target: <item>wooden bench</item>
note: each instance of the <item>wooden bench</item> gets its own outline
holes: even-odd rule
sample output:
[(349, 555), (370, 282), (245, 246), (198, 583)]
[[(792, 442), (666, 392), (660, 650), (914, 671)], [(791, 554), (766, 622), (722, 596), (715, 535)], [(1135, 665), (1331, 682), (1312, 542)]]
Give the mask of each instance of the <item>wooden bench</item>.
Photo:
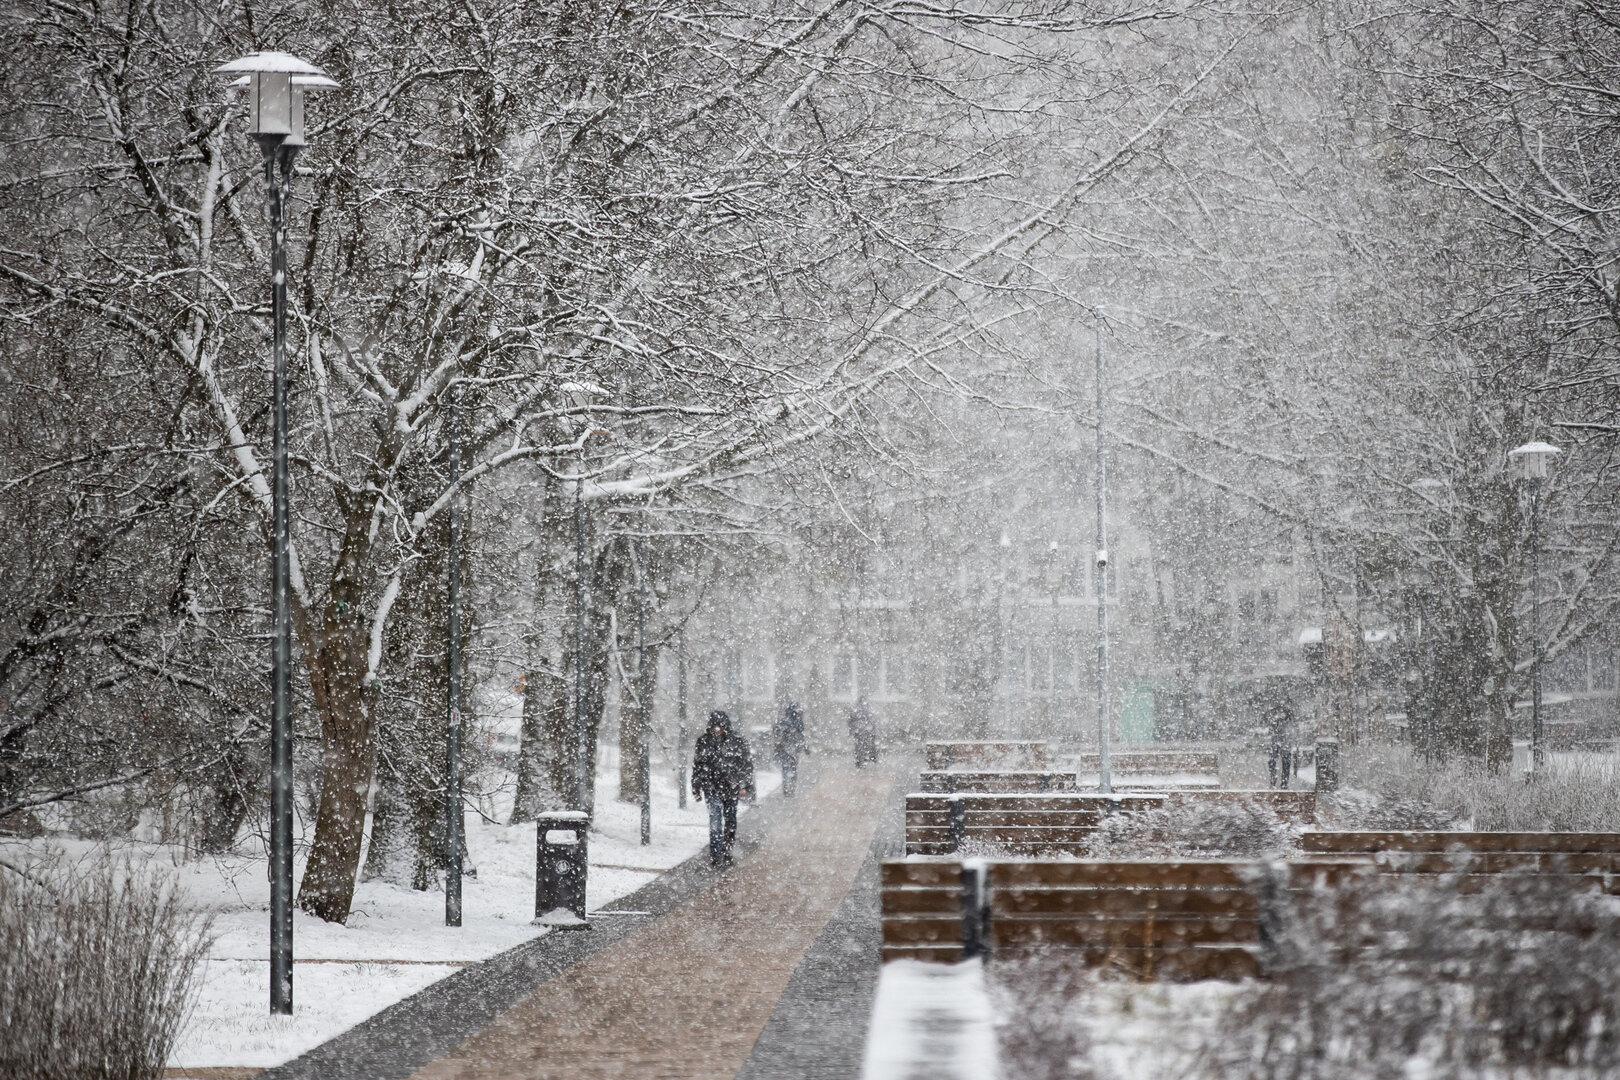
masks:
[(1172, 809), (1217, 806), (1227, 807), (1250, 806), (1260, 807), (1272, 813), (1281, 820), (1297, 824), (1311, 825), (1315, 822), (1316, 799), (1314, 791), (1263, 789), (1248, 790), (1230, 789), (1193, 789), (1181, 790), (1167, 789), (1164, 793), (1167, 807)]
[(1325, 831), (1302, 833), (1299, 846), (1307, 856), (1328, 858), (1363, 857), (1383, 872), (1433, 875), (1452, 874), (1477, 880), (1461, 882), (1463, 887), (1482, 887), (1486, 878), (1498, 875), (1528, 875), (1564, 879), (1565, 884), (1613, 892), (1620, 891), (1620, 833), (1418, 831)]
[(967, 846), (993, 847), (998, 854), (1025, 855), (1078, 852), (1109, 812), (1135, 812), (1163, 806), (1165, 796), (1154, 794), (1106, 795), (1076, 792), (1045, 794), (994, 793), (922, 793), (906, 795), (906, 838), (908, 855), (950, 855)]
[(1093, 835), (1109, 813), (1132, 813), (1163, 808), (1195, 808), (1207, 805), (1231, 806), (1258, 805), (1287, 821), (1306, 824), (1314, 822), (1315, 798), (1312, 792), (1283, 791), (1189, 790), (1158, 793), (1126, 792), (1104, 795), (1094, 792), (920, 792), (907, 795), (905, 829), (908, 855), (955, 855), (964, 849), (992, 849), (997, 856), (1038, 855), (1056, 857), (1084, 855)]
[(1046, 765), (1046, 743), (1042, 741), (944, 741), (925, 743), (926, 767), (930, 770), (942, 770), (960, 767), (970, 769), (1043, 769)]
[(983, 951), (996, 958), (1056, 949), (1075, 956), (1083, 965), (1124, 971), (1137, 977), (1173, 980), (1250, 978), (1265, 973), (1268, 927), (1285, 898), (1276, 893), (1337, 885), (1345, 876), (1368, 872), (1364, 861), (1286, 863), (1281, 882), (1269, 877), (1262, 863), (1248, 860), (1124, 861), (1033, 861), (999, 860), (933, 861), (888, 860), (881, 865), (882, 959), (906, 958), (949, 963)]
[(925, 792), (1026, 793), (1069, 792), (1078, 790), (1075, 772), (1016, 770), (937, 770), (921, 772), (920, 789)]
[[(1136, 776), (1145, 775), (1168, 776), (1183, 774), (1219, 775), (1218, 755), (1214, 752), (1200, 751), (1129, 751), (1110, 755), (1110, 772), (1112, 776)], [(1096, 774), (1100, 767), (1100, 755), (1091, 753), (1078, 755), (1075, 766), (1078, 772)]]

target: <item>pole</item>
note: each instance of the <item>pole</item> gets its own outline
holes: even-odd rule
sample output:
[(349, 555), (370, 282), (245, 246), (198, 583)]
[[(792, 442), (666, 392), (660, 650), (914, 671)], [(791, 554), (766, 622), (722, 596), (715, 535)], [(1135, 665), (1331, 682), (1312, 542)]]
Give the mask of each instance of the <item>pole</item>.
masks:
[(1052, 557), (1051, 624), (1049, 654), (1050, 683), (1049, 722), (1048, 728), (1054, 737), (1058, 736), (1059, 685), (1059, 675), (1058, 652), (1060, 645), (1058, 554), (1054, 551)]
[(678, 688), (677, 717), (678, 722), (676, 775), (678, 792), (678, 806), (683, 809), (687, 806), (688, 678), (683, 627), (677, 638), (677, 671)]
[(1435, 735), (1435, 695), (1433, 629), (1429, 595), (1426, 589), (1421, 595), (1425, 660), (1426, 721), (1424, 756), (1427, 765), (1433, 762)]
[[(462, 827), (461, 743), (462, 739), (460, 589), (461, 567), (459, 549), (459, 495), (453, 493), (448, 510), (448, 582), (447, 701), (445, 827), (445, 925), (453, 927), (462, 926)], [(459, 421), (459, 384), (451, 384), (449, 404), (449, 469), (452, 488), (459, 483), (460, 470)]]
[(1532, 638), (1533, 651), (1532, 662), (1532, 771), (1540, 771), (1544, 765), (1544, 748), (1541, 712), (1542, 691), (1541, 682), (1541, 661), (1542, 647), (1540, 634), (1539, 527), (1539, 493), (1540, 481), (1532, 479), (1530, 483), (1531, 488)]
[(640, 793), (640, 844), (645, 846), (651, 843), (650, 709), (645, 629), (646, 615), (646, 592), (647, 586), (645, 572), (638, 562), (638, 601), (637, 624), (638, 652), (638, 723), (640, 737), (639, 757)]
[(1111, 781), (1109, 751), (1109, 682), (1106, 539), (1106, 495), (1107, 475), (1104, 451), (1104, 377), (1101, 326), (1100, 321), (1096, 328), (1095, 350), (1096, 370), (1096, 498), (1097, 520), (1096, 544), (1097, 550), (1096, 579), (1098, 631), (1097, 657), (1098, 689), (1099, 786), (1100, 793), (1111, 794)]
[(999, 686), (1001, 698), (1001, 734), (1005, 737), (1012, 736), (1014, 728), (1013, 716), (1009, 621), (1007, 592), (1010, 572), (1010, 540), (1004, 530), (1000, 538), (1001, 561), (998, 598), (998, 626), (1000, 642), (1000, 665)]
[(293, 946), (292, 902), (293, 898), (292, 841), (293, 732), (291, 682), (290, 536), (288, 453), (286, 313), (285, 193), (297, 147), (284, 145), (285, 135), (259, 135), (258, 140), (264, 155), (271, 237), (273, 333), (273, 426), (272, 595), (273, 599), (270, 864), (271, 880), (270, 970), (270, 1013), (289, 1016), (292, 1012)]
[(573, 727), (575, 767), (573, 802), (577, 809), (586, 809), (586, 793), (587, 769), (592, 763), (587, 763), (584, 715), (586, 600), (587, 601), (585, 570), (585, 529), (583, 503), (583, 460), (576, 478), (575, 530), (576, 534), (576, 592), (575, 687), (573, 717)]

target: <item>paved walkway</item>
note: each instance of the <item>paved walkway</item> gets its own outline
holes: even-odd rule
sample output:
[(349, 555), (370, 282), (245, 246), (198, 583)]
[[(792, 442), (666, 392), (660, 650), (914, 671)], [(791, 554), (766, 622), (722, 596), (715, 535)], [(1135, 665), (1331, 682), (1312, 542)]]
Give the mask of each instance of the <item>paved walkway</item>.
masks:
[[(742, 1072), (768, 1023), (789, 1038), (806, 1024), (787, 1014), (779, 1025), (772, 1020), (806, 952), (819, 943), (836, 952), (848, 945), (849, 930), (828, 927), (869, 858), (876, 825), (891, 801), (893, 773), (828, 765), (797, 799), (783, 803), (770, 830), (737, 866), (688, 901), (566, 968), (413, 1076), (422, 1080), (699, 1080), (725, 1080)], [(824, 955), (799, 985), (817, 987), (809, 997), (833, 995), (846, 973)], [(870, 1000), (870, 987), (848, 987), (860, 999)], [(773, 1069), (768, 1075), (784, 1080), (796, 1074)]]
[(859, 1078), (881, 965), (880, 860), (904, 855), (904, 789), (896, 782), (880, 821), (866, 860), (842, 904), (801, 960), (737, 1080), (855, 1080)]

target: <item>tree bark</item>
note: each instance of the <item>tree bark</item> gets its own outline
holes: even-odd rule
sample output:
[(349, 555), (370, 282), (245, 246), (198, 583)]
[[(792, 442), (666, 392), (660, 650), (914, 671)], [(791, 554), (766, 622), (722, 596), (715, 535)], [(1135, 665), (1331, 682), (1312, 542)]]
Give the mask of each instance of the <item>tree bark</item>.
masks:
[[(619, 796), (621, 801), (639, 804), (644, 797), (649, 780), (648, 773), (643, 767), (643, 747), (647, 749), (647, 759), (650, 764), (651, 714), (650, 702), (656, 689), (658, 654), (657, 646), (648, 646), (645, 651), (646, 674), (642, 675), (639, 662), (625, 668), (631, 685), (621, 688), (619, 737), (620, 741), (620, 773)], [(643, 693), (648, 699), (644, 724), (642, 702)]]

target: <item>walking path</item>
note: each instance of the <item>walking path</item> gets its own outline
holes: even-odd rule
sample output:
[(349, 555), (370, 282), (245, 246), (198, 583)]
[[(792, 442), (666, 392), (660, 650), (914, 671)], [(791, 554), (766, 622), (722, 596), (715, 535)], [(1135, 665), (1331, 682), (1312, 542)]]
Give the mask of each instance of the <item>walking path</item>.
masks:
[(897, 782), (883, 811), (866, 859), (842, 904), (801, 960), (737, 1080), (856, 1080), (860, 1073), (881, 963), (880, 861), (904, 855), (903, 789)]
[(745, 1066), (807, 950), (817, 942), (866, 863), (878, 819), (889, 803), (895, 777), (887, 771), (829, 766), (796, 799), (784, 802), (777, 821), (755, 850), (694, 898), (552, 978), (449, 1052), (412, 1074), (418, 1080), (673, 1080), (735, 1078)]
[(589, 932), (555, 932), (452, 975), (293, 1061), (259, 1075), (258, 1080), (504, 1080), (508, 1078), (700, 1078), (707, 1080), (853, 1080), (858, 1074), (878, 968), (878, 860), (904, 847), (899, 785), (893, 772), (810, 759), (797, 799), (767, 798), (741, 818), (736, 867), (716, 874), (702, 855), (595, 914)]

